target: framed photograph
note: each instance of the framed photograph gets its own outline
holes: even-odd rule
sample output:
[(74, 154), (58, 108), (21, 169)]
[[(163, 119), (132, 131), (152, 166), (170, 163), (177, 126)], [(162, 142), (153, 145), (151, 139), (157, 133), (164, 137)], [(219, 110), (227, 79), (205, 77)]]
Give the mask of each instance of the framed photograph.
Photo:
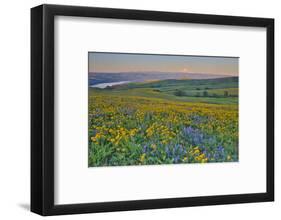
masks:
[(119, 9), (48, 5), (42, 5), (31, 9), (31, 211), (43, 215), (53, 215), (179, 207), (274, 201), (274, 20), (270, 18), (259, 18)]

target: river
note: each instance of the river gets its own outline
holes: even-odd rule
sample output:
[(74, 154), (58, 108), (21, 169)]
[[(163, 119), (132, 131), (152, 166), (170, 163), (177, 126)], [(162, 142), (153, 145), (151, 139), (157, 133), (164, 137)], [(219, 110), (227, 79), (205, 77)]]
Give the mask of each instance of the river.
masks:
[(116, 85), (120, 85), (129, 83), (132, 81), (122, 81), (118, 82), (114, 82), (106, 83), (101, 83), (93, 85), (92, 85), (89, 87), (96, 88), (102, 88), (102, 89), (107, 87), (111, 87)]

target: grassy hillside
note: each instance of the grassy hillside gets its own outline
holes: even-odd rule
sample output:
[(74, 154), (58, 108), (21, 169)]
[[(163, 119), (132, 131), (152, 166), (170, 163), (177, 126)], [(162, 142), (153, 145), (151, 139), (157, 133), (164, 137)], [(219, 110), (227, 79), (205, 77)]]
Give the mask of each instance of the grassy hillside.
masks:
[(104, 89), (90, 88), (90, 93), (94, 92), (96, 93), (113, 94), (123, 96), (151, 97), (170, 100), (176, 101), (191, 102), (211, 103), (218, 104), (238, 104), (238, 77), (229, 77), (227, 78), (212, 79), (192, 80), (166, 80), (150, 82), (138, 83), (132, 83), (111, 87)]
[(131, 83), (126, 85), (120, 86), (119, 85), (119, 89), (124, 88), (124, 89), (129, 88), (165, 88), (167, 89), (175, 87), (179, 88), (183, 88), (191, 90), (199, 89), (212, 88), (229, 88), (238, 87), (238, 77), (225, 77), (227, 78), (207, 79), (196, 79), (191, 80), (185, 79), (181, 80), (171, 79), (159, 81), (150, 82), (138, 83)]

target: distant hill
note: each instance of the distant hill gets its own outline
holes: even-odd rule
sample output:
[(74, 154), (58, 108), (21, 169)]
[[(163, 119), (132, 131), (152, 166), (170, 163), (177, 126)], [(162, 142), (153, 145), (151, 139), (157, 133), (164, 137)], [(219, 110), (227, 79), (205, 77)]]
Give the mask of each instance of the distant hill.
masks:
[(149, 82), (132, 82), (121, 84), (116, 84), (112, 86), (108, 86), (103, 88), (96, 88), (90, 87), (90, 93), (103, 94), (108, 94), (122, 96), (132, 96), (154, 98), (171, 100), (176, 101), (193, 102), (197, 102), (219, 104), (237, 104), (239, 96), (239, 77), (222, 77), (224, 78), (204, 79), (168, 79)]
[(136, 88), (158, 88), (162, 90), (171, 90), (171, 88), (174, 88), (188, 90), (206, 90), (210, 89), (231, 88), (238, 88), (238, 77), (222, 77), (224, 78), (202, 79), (185, 79), (181, 80), (175, 79), (169, 79), (158, 81), (141, 83), (135, 82), (137, 83), (130, 83), (118, 86), (115, 87), (121, 89)]
[(89, 75), (89, 85), (94, 85), (102, 83), (120, 82), (123, 81), (138, 82), (142, 82), (158, 80), (179, 79), (210, 79), (219, 78), (230, 77), (226, 75), (216, 75), (210, 74), (196, 73), (168, 72), (131, 72), (109, 73), (102, 73), (90, 72)]

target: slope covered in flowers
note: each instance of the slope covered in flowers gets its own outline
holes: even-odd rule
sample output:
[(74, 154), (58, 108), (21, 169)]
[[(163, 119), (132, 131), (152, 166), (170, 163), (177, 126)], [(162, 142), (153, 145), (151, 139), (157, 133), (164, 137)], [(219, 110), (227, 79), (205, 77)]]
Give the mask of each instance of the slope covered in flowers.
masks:
[(134, 93), (130, 93), (130, 90), (120, 93), (112, 91), (93, 90), (89, 92), (89, 161), (89, 166), (108, 166), (166, 164), (181, 163), (196, 163), (225, 162), (238, 161), (238, 104), (214, 104), (182, 101), (178, 100), (167, 99)]

